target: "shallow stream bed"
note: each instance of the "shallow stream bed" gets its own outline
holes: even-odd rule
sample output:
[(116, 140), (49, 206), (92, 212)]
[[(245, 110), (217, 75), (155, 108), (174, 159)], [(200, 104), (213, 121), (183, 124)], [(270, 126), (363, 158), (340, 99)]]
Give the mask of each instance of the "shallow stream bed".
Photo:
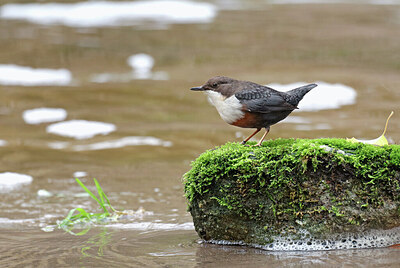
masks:
[[(191, 87), (200, 85), (213, 75), (224, 75), (283, 88), (286, 84), (321, 81), (321, 93), (304, 102), (308, 105), (296, 111), (284, 122), (272, 127), (268, 138), (311, 138), (328, 137), (374, 139), (381, 135), (388, 115), (394, 111), (386, 136), (390, 142), (400, 144), (400, 4), (393, 0), (393, 5), (360, 4), (271, 4), (260, 1), (210, 1), (212, 13), (206, 13), (196, 21), (155, 21), (150, 17), (114, 25), (71, 25), (62, 21), (46, 23), (21, 19), (17, 20), (1, 17), (5, 4), (0, 7), (0, 173), (11, 172), (31, 176), (32, 180), (22, 183), (0, 184), (0, 267), (37, 267), (212, 267), (221, 266), (272, 267), (295, 266), (396, 267), (400, 261), (400, 252), (398, 248), (312, 252), (271, 252), (237, 246), (202, 244), (195, 232), (183, 195), (182, 175), (190, 169), (190, 162), (205, 150), (232, 141), (239, 141), (253, 131), (229, 126), (220, 119), (215, 109), (208, 104), (205, 96), (189, 91)], [(115, 208), (136, 211), (135, 217), (128, 221), (94, 227), (84, 236), (73, 236), (58, 229), (46, 233), (41, 229), (64, 218), (72, 208), (80, 207), (96, 212), (97, 206), (73, 179), (77, 176), (94, 191), (93, 177), (98, 180)], [(51, 115), (36, 114), (33, 122), (24, 117), (25, 112), (39, 108), (55, 108), (64, 110), (47, 110)], [(69, 122), (67, 126), (54, 125), (61, 122)]]

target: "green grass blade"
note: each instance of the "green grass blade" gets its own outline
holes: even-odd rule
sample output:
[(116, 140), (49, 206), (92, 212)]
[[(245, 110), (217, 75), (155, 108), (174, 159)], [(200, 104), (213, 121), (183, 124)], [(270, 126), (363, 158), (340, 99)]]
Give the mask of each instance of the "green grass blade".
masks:
[(96, 187), (99, 195), (102, 207), (106, 207), (105, 206), (103, 195), (104, 193), (97, 180), (94, 177), (93, 181), (94, 179), (95, 185)]
[[(103, 223), (115, 220), (114, 216), (108, 211), (107, 206), (115, 212), (117, 211), (112, 207), (108, 198), (102, 189), (100, 185), (96, 179), (94, 179), (95, 184), (99, 195), (99, 198), (94, 195), (80, 180), (76, 178), (76, 182), (85, 190), (88, 195), (98, 203), (103, 210), (103, 213), (90, 213), (86, 212), (83, 208), (77, 208), (71, 209), (65, 219), (58, 223), (58, 227), (73, 235), (82, 235), (86, 234), (89, 230), (91, 224)], [(84, 230), (83, 230), (78, 233), (75, 233), (71, 230), (77, 225), (82, 226), (90, 226)]]
[(86, 218), (90, 220), (92, 218), (90, 213), (88, 213), (82, 208), (75, 208), (76, 210), (80, 212), (79, 217), (80, 218)]
[(108, 206), (110, 207), (113, 212), (117, 212), (116, 211), (112, 206), (107, 196), (104, 194), (104, 196), (107, 201)]
[(66, 218), (59, 223), (58, 225), (60, 228), (64, 228), (73, 222), (72, 221), (71, 219), (74, 217), (73, 215), (76, 210), (77, 209), (71, 209), (68, 214)]
[[(94, 177), (94, 181), (96, 185), (96, 187), (97, 189), (102, 202), (105, 207), (106, 203), (110, 209), (115, 212), (116, 210), (112, 207), (110, 202), (108, 198), (104, 192), (96, 179)], [(107, 202), (107, 203), (104, 202), (104, 198)]]
[(96, 201), (105, 212), (107, 212), (106, 207), (105, 209), (104, 203), (101, 202), (87, 187), (77, 178), (75, 179), (80, 186)]

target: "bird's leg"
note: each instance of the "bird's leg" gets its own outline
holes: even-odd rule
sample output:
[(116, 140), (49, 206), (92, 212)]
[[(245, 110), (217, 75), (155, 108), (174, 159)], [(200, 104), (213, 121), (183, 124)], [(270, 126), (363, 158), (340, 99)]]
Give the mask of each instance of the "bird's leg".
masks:
[(241, 144), (244, 144), (242, 145), (247, 144), (245, 143), (249, 140), (261, 130), (261, 128), (257, 128), (256, 131), (247, 138), (244, 140), (243, 140)]
[(266, 131), (260, 140), (255, 146), (261, 146), (262, 143), (268, 133), (269, 133), (270, 129), (269, 127), (264, 128), (266, 129)]

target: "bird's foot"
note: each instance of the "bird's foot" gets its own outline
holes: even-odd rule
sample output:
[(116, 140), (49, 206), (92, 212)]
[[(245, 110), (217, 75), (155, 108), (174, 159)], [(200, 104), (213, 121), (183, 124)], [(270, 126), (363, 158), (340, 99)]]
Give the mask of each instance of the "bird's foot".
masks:
[(246, 142), (248, 141), (243, 140), (241, 143), (242, 145), (247, 146), (249, 145), (246, 145)]

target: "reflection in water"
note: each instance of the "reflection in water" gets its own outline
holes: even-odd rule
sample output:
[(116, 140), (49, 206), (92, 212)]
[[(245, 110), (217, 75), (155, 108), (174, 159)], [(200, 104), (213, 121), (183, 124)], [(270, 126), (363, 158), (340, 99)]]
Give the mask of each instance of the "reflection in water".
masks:
[[(82, 245), (81, 252), (84, 257), (95, 257), (93, 258), (102, 257), (104, 254), (104, 249), (110, 242), (112, 237), (112, 233), (108, 232), (107, 228), (101, 228), (100, 232), (92, 236)], [(96, 253), (97, 254), (93, 255), (88, 251), (92, 251), (94, 250), (97, 249)]]
[[(21, 231), (0, 232), (0, 267), (8, 267), (12, 264), (21, 266), (46, 267), (103, 267), (107, 266), (114, 267), (158, 267), (162, 266), (185, 267), (193, 267), (194, 256), (197, 243), (193, 243), (196, 238), (191, 231), (179, 231), (143, 233), (126, 230), (122, 231), (110, 231), (106, 228), (93, 230), (83, 236), (74, 236), (58, 231), (50, 233), (34, 230), (30, 230), (29, 234)], [(36, 243), (32, 243), (32, 238), (36, 241), (42, 241), (39, 248)], [(151, 254), (160, 255), (163, 251), (171, 253), (156, 257)]]

